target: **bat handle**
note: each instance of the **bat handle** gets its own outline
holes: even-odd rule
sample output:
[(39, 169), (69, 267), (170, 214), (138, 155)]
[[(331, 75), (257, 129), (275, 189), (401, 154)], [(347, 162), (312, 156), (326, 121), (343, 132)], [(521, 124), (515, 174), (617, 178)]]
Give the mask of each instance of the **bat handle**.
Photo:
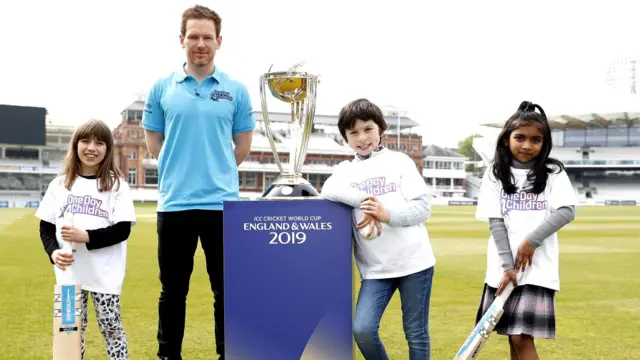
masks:
[[(68, 266), (67, 266), (63, 272), (63, 284), (72, 284), (74, 283), (73, 278), (73, 274), (72, 265)], [(62, 253), (67, 254), (73, 254), (73, 247), (72, 243), (68, 241), (64, 241), (63, 243), (63, 247), (61, 251)]]
[(72, 254), (73, 252), (73, 246), (71, 242), (69, 241), (64, 241), (63, 248), (62, 247), (62, 252), (66, 254)]

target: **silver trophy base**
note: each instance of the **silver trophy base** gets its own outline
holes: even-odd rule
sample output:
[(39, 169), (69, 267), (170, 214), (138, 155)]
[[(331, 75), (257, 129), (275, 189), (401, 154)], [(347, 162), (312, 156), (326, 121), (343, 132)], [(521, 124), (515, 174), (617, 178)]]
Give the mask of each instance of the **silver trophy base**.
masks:
[(307, 180), (303, 178), (301, 174), (282, 174), (275, 182), (266, 189), (262, 196), (263, 199), (267, 200), (271, 199), (286, 200), (294, 200), (305, 199), (303, 200), (319, 199), (320, 197), (319, 193)]

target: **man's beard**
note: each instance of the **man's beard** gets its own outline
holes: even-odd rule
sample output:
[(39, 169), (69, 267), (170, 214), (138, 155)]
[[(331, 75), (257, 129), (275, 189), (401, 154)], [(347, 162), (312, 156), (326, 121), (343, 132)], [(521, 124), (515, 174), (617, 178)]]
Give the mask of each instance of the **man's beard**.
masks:
[(192, 64), (196, 66), (207, 66), (211, 63), (212, 59), (213, 58), (208, 57), (203, 59), (204, 58), (198, 58), (197, 56), (193, 56), (191, 60)]

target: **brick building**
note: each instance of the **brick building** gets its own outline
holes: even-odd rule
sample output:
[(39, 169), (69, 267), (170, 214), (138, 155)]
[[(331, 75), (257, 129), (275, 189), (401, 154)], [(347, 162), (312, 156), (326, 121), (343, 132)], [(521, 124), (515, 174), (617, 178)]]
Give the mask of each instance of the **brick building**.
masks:
[[(116, 163), (126, 175), (133, 192), (152, 201), (158, 185), (157, 162), (148, 152), (141, 123), (144, 104), (144, 99), (138, 99), (123, 110), (120, 124), (114, 130)], [(316, 115), (314, 119), (314, 129), (310, 139), (302, 171), (305, 177), (319, 191), (330, 174), (334, 165), (353, 157), (353, 152), (341, 137), (337, 129), (337, 116)], [(254, 133), (251, 152), (239, 168), (239, 179), (241, 196), (253, 197), (258, 196), (276, 179), (279, 173), (265, 130), (261, 112), (255, 111), (256, 127)], [(423, 154), (422, 137), (410, 131), (412, 127), (419, 126), (416, 122), (406, 117), (399, 117), (401, 132), (398, 145), (397, 126), (397, 118), (392, 117), (388, 119), (389, 127), (382, 140), (383, 144), (390, 149), (399, 149), (413, 158), (419, 171), (422, 172), (423, 162)], [(269, 118), (281, 162), (285, 167), (288, 162), (287, 140), (285, 126), (289, 113), (272, 113)]]

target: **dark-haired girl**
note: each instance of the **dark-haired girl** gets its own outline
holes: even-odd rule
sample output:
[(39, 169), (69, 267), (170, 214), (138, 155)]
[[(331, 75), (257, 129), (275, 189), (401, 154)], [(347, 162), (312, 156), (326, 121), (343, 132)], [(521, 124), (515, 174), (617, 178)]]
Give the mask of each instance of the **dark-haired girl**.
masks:
[[(559, 289), (559, 256), (557, 231), (574, 219), (578, 202), (572, 185), (562, 163), (549, 157), (552, 147), (551, 131), (545, 112), (539, 105), (524, 101), (507, 121), (498, 138), (493, 163), (486, 169), (483, 179), (475, 218), (488, 222), (491, 234), (488, 245), (485, 283), (476, 320), (479, 321), (494, 299), (510, 281), (516, 287), (505, 305), (505, 312), (493, 331), (509, 337), (511, 359), (528, 360), (538, 358), (533, 338), (555, 339), (555, 294)], [(523, 272), (519, 281), (516, 276), (518, 272)]]

